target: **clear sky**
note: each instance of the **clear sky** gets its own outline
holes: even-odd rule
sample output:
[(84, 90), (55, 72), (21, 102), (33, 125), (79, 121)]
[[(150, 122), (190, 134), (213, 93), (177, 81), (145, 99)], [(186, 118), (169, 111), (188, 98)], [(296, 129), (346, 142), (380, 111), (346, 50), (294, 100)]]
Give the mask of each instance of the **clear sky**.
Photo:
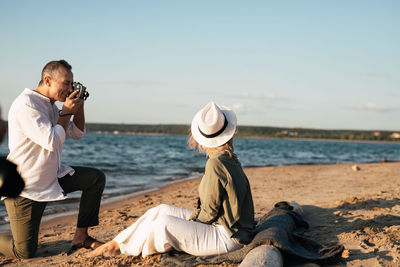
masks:
[(73, 66), (74, 78), (86, 85), (90, 94), (86, 104), (87, 122), (166, 124), (170, 123), (189, 124), (194, 114), (211, 100), (235, 108), (239, 125), (250, 125), (334, 129), (400, 130), (400, 1), (321, 1), (211, 1), (167, 0), (151, 1), (21, 1), (1, 0), (0, 5), (0, 101), (4, 119), (13, 100), (24, 88), (36, 89), (43, 66), (50, 60), (65, 59)]

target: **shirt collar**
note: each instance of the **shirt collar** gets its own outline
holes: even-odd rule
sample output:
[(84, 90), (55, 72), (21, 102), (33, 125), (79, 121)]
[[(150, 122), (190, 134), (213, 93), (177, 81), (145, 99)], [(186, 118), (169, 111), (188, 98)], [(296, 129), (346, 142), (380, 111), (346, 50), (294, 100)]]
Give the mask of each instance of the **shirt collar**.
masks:
[(40, 98), (50, 103), (50, 99), (47, 97), (31, 89), (27, 88), (25, 88), (24, 92), (25, 94)]

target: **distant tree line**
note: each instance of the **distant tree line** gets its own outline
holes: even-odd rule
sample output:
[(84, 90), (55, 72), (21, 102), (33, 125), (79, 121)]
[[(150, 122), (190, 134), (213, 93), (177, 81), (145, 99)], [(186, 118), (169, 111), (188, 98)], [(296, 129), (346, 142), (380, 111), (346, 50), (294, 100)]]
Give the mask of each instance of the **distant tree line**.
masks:
[[(328, 130), (316, 129), (294, 128), (267, 127), (257, 126), (238, 126), (238, 131), (237, 136), (242, 137), (275, 138), (311, 139), (326, 139), (349, 140), (360, 140), (393, 141), (400, 142), (400, 138), (392, 131), (373, 131), (351, 130)], [(156, 124), (152, 125), (148, 124), (115, 124), (93, 123), (86, 123), (86, 130), (89, 132), (116, 133), (167, 135), (187, 135), (190, 130), (190, 125), (168, 124)]]

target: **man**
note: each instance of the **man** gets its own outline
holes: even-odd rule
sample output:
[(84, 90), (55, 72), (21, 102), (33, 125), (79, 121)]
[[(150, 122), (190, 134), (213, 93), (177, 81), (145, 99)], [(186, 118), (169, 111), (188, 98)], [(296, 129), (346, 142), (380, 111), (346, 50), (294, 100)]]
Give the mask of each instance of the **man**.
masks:
[[(84, 111), (84, 100), (75, 97), (79, 91), (73, 91), (72, 87), (73, 79), (72, 67), (64, 60), (49, 62), (43, 69), (39, 85), (35, 90), (25, 89), (16, 99), (11, 106), (8, 119), (10, 152), (7, 158), (18, 166), (18, 170), (25, 181), (25, 188), (18, 197), (4, 199), (10, 222), (12, 237), (0, 235), (0, 254), (21, 258), (32, 258), (37, 250), (40, 221), (47, 202), (65, 199), (67, 193), (82, 190), (76, 231), (72, 243), (71, 251), (82, 247), (94, 249), (102, 244), (88, 235), (88, 227), (98, 225), (98, 216), (101, 197), (105, 183), (105, 175), (97, 169), (82, 167), (71, 167), (61, 163), (62, 146), (66, 138), (79, 139), (83, 137), (85, 120)], [(64, 102), (60, 112), (55, 104), (56, 101)]]

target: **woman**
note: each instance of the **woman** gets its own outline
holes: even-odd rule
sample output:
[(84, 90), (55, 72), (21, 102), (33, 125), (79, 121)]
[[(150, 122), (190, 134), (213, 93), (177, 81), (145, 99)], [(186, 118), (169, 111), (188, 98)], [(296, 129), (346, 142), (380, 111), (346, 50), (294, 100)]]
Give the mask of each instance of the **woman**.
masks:
[(222, 106), (217, 106), (214, 102), (210, 102), (194, 116), (191, 127), (191, 133), (188, 143), (191, 148), (196, 148), (201, 152), (206, 152), (209, 159), (206, 164), (205, 172), (199, 187), (199, 201), (198, 208), (194, 211), (164, 204), (158, 206), (149, 210), (132, 225), (123, 231), (111, 241), (101, 246), (92, 252), (88, 253), (88, 258), (100, 255), (111, 256), (122, 254), (137, 256), (141, 254), (145, 256), (157, 253), (162, 253), (172, 249), (198, 256), (221, 254), (237, 249), (251, 241), (254, 228), (254, 207), (249, 183), (236, 156), (233, 152), (233, 138), (236, 128), (236, 114), (231, 110)]

